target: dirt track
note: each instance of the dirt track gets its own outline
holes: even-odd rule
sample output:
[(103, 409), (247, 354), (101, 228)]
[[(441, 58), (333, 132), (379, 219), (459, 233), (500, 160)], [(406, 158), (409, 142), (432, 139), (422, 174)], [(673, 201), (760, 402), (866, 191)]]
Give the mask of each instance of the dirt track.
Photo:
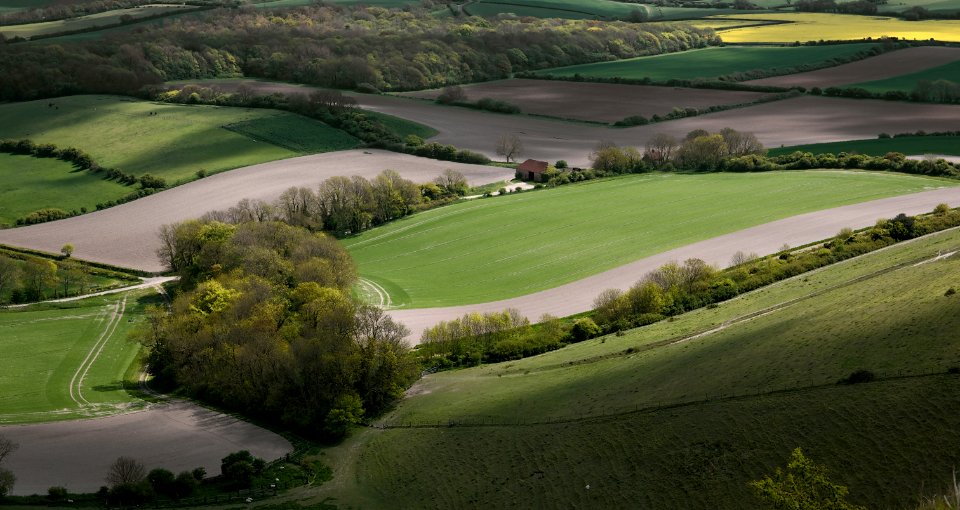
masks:
[(246, 449), (256, 456), (269, 460), (278, 458), (292, 451), (292, 444), (270, 431), (182, 400), (156, 406), (144, 411), (98, 419), (0, 427), (0, 433), (20, 444), (20, 448), (6, 460), (5, 466), (16, 474), (17, 480), (13, 491), (14, 495), (45, 494), (50, 486), (64, 486), (71, 492), (94, 492), (105, 483), (104, 478), (112, 462), (119, 456), (130, 456), (143, 462), (147, 470), (161, 467), (177, 472), (203, 466), (211, 477), (220, 473), (220, 458), (235, 451)]
[(764, 85), (785, 87), (800, 86), (808, 88), (838, 86), (877, 80), (908, 74), (943, 65), (960, 59), (960, 48), (938, 47), (916, 47), (885, 53), (878, 56), (842, 65), (809, 72), (754, 80), (745, 82), (752, 85)]
[[(518, 106), (522, 112), (571, 119), (612, 123), (633, 115), (642, 115), (648, 118), (655, 114), (664, 115), (670, 113), (674, 107), (684, 108), (688, 107), (703, 108), (711, 106), (750, 103), (769, 94), (752, 92), (634, 85), (519, 79), (510, 79), (464, 86), (469, 102), (487, 97), (505, 101)], [(440, 89), (403, 93), (407, 97), (434, 99), (441, 93)]]
[(514, 307), (533, 321), (546, 313), (558, 316), (565, 316), (591, 309), (594, 298), (602, 291), (609, 288), (626, 289), (648, 272), (670, 261), (680, 261), (690, 258), (699, 258), (718, 266), (726, 266), (737, 251), (767, 254), (777, 252), (783, 244), (799, 246), (833, 236), (844, 227), (859, 228), (871, 225), (879, 218), (892, 217), (899, 213), (914, 214), (931, 211), (938, 203), (946, 202), (955, 207), (960, 206), (960, 187), (934, 190), (847, 206), (796, 216), (696, 243), (637, 261), (560, 287), (516, 298), (481, 304), (465, 306), (391, 311), (391, 316), (407, 325), (411, 333), (407, 340), (417, 343), (423, 330), (442, 320), (450, 320), (469, 312), (492, 312)]
[(229, 208), (244, 198), (272, 200), (291, 186), (316, 187), (322, 180), (335, 175), (373, 177), (385, 169), (393, 169), (405, 177), (418, 182), (428, 182), (448, 168), (456, 169), (466, 176), (471, 184), (480, 184), (513, 178), (512, 170), (495, 167), (446, 162), (376, 150), (351, 150), (275, 161), (219, 174), (109, 209), (54, 222), (14, 229), (0, 230), (0, 243), (57, 253), (64, 244), (71, 243), (75, 246), (74, 257), (83, 259), (150, 271), (159, 271), (163, 268), (156, 255), (158, 230), (162, 225), (197, 217), (209, 211)]

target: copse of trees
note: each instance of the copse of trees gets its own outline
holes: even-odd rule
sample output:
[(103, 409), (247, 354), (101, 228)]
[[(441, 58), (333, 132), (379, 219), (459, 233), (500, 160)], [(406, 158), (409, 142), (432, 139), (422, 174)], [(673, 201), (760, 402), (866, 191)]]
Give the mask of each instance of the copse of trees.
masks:
[[(448, 169), (431, 182), (423, 184), (417, 184), (401, 176), (393, 170), (387, 170), (370, 180), (357, 176), (349, 177), (337, 176), (326, 179), (315, 190), (304, 187), (293, 187), (286, 190), (273, 202), (245, 199), (227, 210), (209, 212), (203, 219), (231, 224), (278, 221), (316, 231), (324, 230), (338, 236), (357, 233), (416, 212), (446, 204), (465, 194), (468, 188), (466, 179), (461, 173)], [(168, 236), (166, 229), (163, 235)]]
[(160, 26), (144, 26), (134, 33), (114, 33), (110, 39), (74, 42), (69, 45), (0, 44), (0, 66), (6, 73), (0, 92), (0, 100), (20, 100), (74, 93), (132, 93), (144, 86), (179, 79), (247, 76), (296, 82), (334, 88), (394, 90), (419, 89), (507, 77), (514, 72), (686, 50), (720, 43), (719, 37), (710, 29), (701, 29), (678, 23), (645, 24), (530, 18), (492, 20), (476, 17), (438, 18), (425, 9), (390, 10), (378, 7), (349, 7), (321, 4), (275, 12), (244, 9), (218, 9), (192, 16), (175, 18)]
[(163, 228), (160, 255), (182, 278), (182, 287), (169, 308), (153, 308), (136, 336), (148, 349), (148, 366), (158, 382), (168, 388), (176, 387), (197, 398), (316, 437), (336, 438), (345, 434), (349, 426), (378, 413), (402, 394), (403, 389), (415, 372), (405, 352), (406, 327), (396, 323), (377, 308), (358, 304), (350, 294), (357, 272), (347, 252), (333, 238), (276, 221), (250, 222), (231, 225), (213, 221), (191, 221)]
[(0, 253), (0, 305), (7, 302), (18, 303), (26, 303), (40, 301), (44, 299), (79, 295), (88, 291), (93, 284), (94, 280), (89, 267), (69, 259), (57, 261), (39, 257), (23, 255), (16, 258)]

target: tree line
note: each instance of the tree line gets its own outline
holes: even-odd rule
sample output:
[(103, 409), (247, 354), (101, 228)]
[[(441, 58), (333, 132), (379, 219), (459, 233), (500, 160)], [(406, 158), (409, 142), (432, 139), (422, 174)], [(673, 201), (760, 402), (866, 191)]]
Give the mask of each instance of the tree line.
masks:
[(447, 204), (465, 194), (468, 189), (467, 180), (461, 173), (448, 169), (431, 182), (417, 184), (388, 169), (374, 178), (335, 176), (324, 180), (315, 190), (307, 187), (292, 187), (286, 190), (273, 202), (245, 199), (227, 210), (207, 212), (202, 219), (230, 224), (279, 221), (314, 231), (324, 231), (340, 236), (355, 234), (413, 213)]
[(67, 253), (72, 252), (72, 245), (65, 245), (63, 251), (65, 255), (63, 259), (56, 261), (46, 258), (24, 255), (8, 255), (0, 252), (0, 304), (10, 302), (15, 304), (41, 301), (46, 299), (64, 297), (72, 295), (81, 295), (89, 291), (95, 284), (95, 271), (82, 263), (69, 259)]
[(248, 76), (339, 88), (365, 87), (382, 90), (408, 90), (503, 78), (514, 72), (686, 50), (720, 43), (712, 29), (700, 29), (678, 23), (641, 24), (529, 18), (492, 20), (476, 17), (438, 18), (419, 6), (400, 11), (373, 7), (347, 7), (320, 4), (288, 10), (220, 9), (169, 20), (161, 26), (143, 26), (134, 33), (120, 33), (98, 40), (73, 42), (68, 46), (53, 44), (0, 44), (0, 65), (6, 72), (0, 91), (0, 100), (20, 100), (79, 93), (132, 93), (144, 86), (179, 79)]
[(378, 308), (359, 304), (350, 293), (357, 272), (348, 253), (331, 237), (275, 221), (247, 222), (234, 225), (208, 220), (194, 220), (162, 228), (160, 256), (181, 278), (181, 286), (169, 308), (150, 308), (145, 325), (135, 335), (148, 348), (148, 368), (163, 388), (178, 388), (192, 396), (313, 437), (335, 438), (344, 434), (349, 426), (380, 412), (398, 397), (417, 372), (406, 355), (406, 327), (393, 321)]
[[(0, 25), (24, 24), (60, 20), (89, 15), (114, 10), (131, 8), (158, 3), (153, 0), (99, 0), (91, 1), (61, 0), (50, 5), (36, 7), (0, 14)], [(178, 4), (207, 7), (224, 6), (235, 6), (239, 4), (239, 0), (179, 0)]]

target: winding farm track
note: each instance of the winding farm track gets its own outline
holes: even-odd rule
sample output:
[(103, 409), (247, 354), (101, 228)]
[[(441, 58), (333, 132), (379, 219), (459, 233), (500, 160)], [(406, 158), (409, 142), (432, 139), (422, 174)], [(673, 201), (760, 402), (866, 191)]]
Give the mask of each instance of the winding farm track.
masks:
[(902, 49), (846, 64), (807, 72), (748, 81), (744, 83), (752, 85), (763, 85), (785, 87), (801, 86), (805, 88), (839, 86), (884, 79), (914, 73), (960, 60), (960, 48), (930, 46)]
[(175, 473), (203, 466), (211, 476), (220, 472), (219, 460), (228, 454), (243, 449), (249, 450), (253, 455), (266, 459), (276, 459), (292, 451), (292, 445), (279, 435), (235, 418), (185, 401), (175, 400), (153, 406), (143, 411), (96, 419), (0, 427), (0, 433), (21, 445), (5, 462), (5, 467), (16, 473), (17, 481), (13, 491), (14, 495), (45, 494), (50, 486), (63, 486), (74, 492), (94, 492), (105, 483), (104, 479), (111, 463), (120, 455), (138, 459), (149, 469), (163, 467)]
[(198, 217), (209, 211), (230, 208), (243, 198), (271, 200), (293, 185), (315, 188), (324, 179), (334, 176), (362, 176), (370, 178), (389, 168), (416, 182), (430, 181), (448, 168), (462, 172), (471, 184), (484, 184), (513, 178), (513, 170), (496, 167), (439, 161), (379, 150), (350, 150), (275, 161), (222, 173), (109, 209), (54, 222), (13, 229), (0, 230), (0, 243), (55, 253), (67, 242), (75, 245), (75, 258), (155, 272), (164, 269), (155, 252), (159, 246), (158, 231), (162, 225)]
[(775, 253), (785, 244), (800, 246), (833, 236), (844, 227), (859, 228), (873, 225), (878, 218), (892, 217), (899, 213), (916, 214), (930, 211), (938, 203), (947, 203), (955, 207), (960, 206), (960, 188), (944, 188), (819, 211), (792, 217), (706, 240), (639, 260), (623, 266), (559, 287), (519, 297), (474, 305), (388, 311), (394, 319), (404, 323), (411, 331), (407, 339), (412, 343), (418, 342), (423, 330), (441, 321), (450, 320), (471, 312), (493, 312), (513, 308), (534, 321), (544, 314), (566, 316), (591, 309), (594, 298), (603, 290), (611, 288), (626, 289), (648, 272), (668, 262), (696, 258), (724, 268), (737, 251), (765, 254)]

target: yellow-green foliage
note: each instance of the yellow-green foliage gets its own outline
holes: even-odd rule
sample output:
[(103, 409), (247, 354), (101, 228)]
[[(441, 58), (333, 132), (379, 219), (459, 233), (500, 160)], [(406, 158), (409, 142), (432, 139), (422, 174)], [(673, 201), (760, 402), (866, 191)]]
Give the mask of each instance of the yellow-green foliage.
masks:
[(91, 29), (96, 27), (116, 25), (125, 22), (129, 19), (141, 18), (176, 12), (192, 10), (192, 6), (176, 5), (147, 5), (128, 9), (119, 9), (80, 17), (54, 21), (0, 27), (0, 33), (9, 38), (20, 37), (27, 38)]
[[(722, 31), (720, 35), (724, 42), (733, 43), (743, 43), (778, 42), (783, 43), (825, 40), (857, 40), (871, 38), (895, 37), (899, 39), (920, 40), (960, 41), (960, 20), (944, 20), (906, 21), (894, 18), (820, 13), (778, 13), (776, 14), (737, 14), (735, 18), (749, 20), (766, 20), (788, 22), (779, 24), (749, 27)], [(726, 19), (732, 16), (721, 15), (710, 19)]]

